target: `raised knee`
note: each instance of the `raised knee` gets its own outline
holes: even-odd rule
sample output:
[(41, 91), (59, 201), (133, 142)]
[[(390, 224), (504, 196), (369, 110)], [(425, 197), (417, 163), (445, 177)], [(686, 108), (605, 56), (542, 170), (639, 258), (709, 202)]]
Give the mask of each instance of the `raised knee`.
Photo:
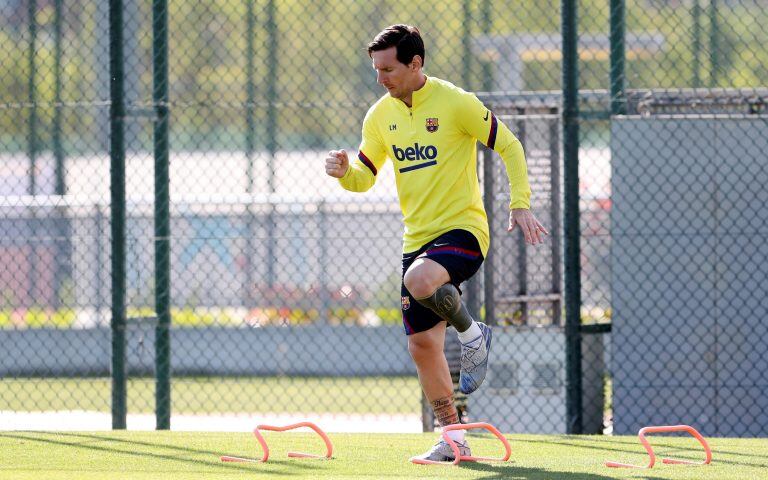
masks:
[(419, 299), (427, 297), (433, 294), (436, 289), (439, 285), (434, 285), (434, 281), (430, 277), (423, 269), (409, 269), (404, 276), (404, 284), (406, 288), (414, 298)]

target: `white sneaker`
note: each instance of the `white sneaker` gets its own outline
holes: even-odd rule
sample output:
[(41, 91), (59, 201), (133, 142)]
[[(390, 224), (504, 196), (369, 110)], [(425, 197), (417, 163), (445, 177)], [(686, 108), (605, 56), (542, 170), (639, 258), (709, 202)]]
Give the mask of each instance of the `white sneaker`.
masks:
[(460, 391), (465, 394), (469, 394), (475, 391), (483, 382), (487, 371), (488, 357), (491, 345), (492, 335), (491, 329), (485, 324), (481, 322), (477, 322), (482, 334), (476, 339), (467, 343), (462, 345), (459, 385)]
[[(450, 445), (445, 440), (441, 438), (439, 442), (434, 445), (430, 450), (423, 454), (418, 456), (412, 457), (410, 461), (417, 460), (423, 460), (443, 462), (453, 462), (455, 459), (454, 453)], [(461, 442), (455, 441), (455, 443), (459, 449), (460, 456), (471, 456), (471, 451), (467, 442)]]

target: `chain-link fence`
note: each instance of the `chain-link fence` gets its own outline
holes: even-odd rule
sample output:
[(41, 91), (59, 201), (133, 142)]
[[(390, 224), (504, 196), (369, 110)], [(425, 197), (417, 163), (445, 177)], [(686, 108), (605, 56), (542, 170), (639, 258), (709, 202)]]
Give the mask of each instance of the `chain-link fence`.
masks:
[[(766, 115), (767, 39), (768, 4), (760, 0), (578, 1), (578, 70), (566, 68), (569, 40), (560, 2), (451, 0), (441, 2), (260, 0), (158, 1), (7, 0), (0, 3), (0, 337), (0, 410), (4, 428), (106, 428), (129, 412), (128, 426), (152, 426), (182, 428), (244, 429), (260, 418), (313, 418), (336, 430), (409, 431), (432, 427), (403, 335), (400, 304), (401, 217), (391, 169), (385, 167), (371, 192), (352, 195), (322, 173), (322, 160), (329, 148), (357, 149), (362, 117), (381, 94), (364, 47), (386, 25), (405, 22), (419, 27), (426, 41), (426, 72), (476, 92), (525, 144), (535, 212), (553, 233), (543, 247), (526, 247), (519, 235), (506, 233), (506, 174), (496, 154), (480, 149), (478, 165), (493, 242), (483, 269), (463, 289), (472, 313), (495, 327), (495, 345), (487, 384), (475, 394), (457, 399), (465, 420), (487, 419), (509, 432), (632, 432), (649, 423), (692, 423), (707, 435), (767, 435), (765, 292)], [(578, 80), (577, 145), (569, 141), (568, 105), (559, 91), (569, 75)], [(568, 247), (568, 219), (578, 212), (577, 250)], [(568, 194), (569, 166), (578, 165), (578, 196)], [(580, 298), (567, 305), (566, 285), (580, 285)], [(449, 331), (446, 352), (454, 365), (457, 348)], [(567, 330), (568, 312), (576, 312), (577, 329)], [(575, 341), (581, 355), (568, 357)]]
[(581, 158), (582, 185), (604, 195), (582, 195), (582, 205), (591, 205), (602, 217), (582, 216), (583, 246), (592, 245), (599, 261), (584, 263), (582, 313), (592, 318), (612, 319), (610, 374), (612, 385), (613, 431), (632, 434), (646, 424), (696, 423), (713, 436), (765, 436), (768, 432), (765, 413), (768, 380), (761, 365), (767, 346), (760, 298), (764, 296), (765, 217), (760, 207), (766, 199), (764, 180), (768, 174), (765, 140), (767, 134), (765, 81), (760, 79), (766, 69), (765, 33), (754, 27), (766, 19), (765, 1), (698, 1), (685, 2), (631, 2), (612, 11), (626, 14), (624, 23), (613, 17), (613, 34), (624, 32), (625, 63), (614, 61), (610, 87), (613, 93), (612, 119), (587, 118), (580, 121), (582, 153), (608, 144), (607, 156), (587, 154)]

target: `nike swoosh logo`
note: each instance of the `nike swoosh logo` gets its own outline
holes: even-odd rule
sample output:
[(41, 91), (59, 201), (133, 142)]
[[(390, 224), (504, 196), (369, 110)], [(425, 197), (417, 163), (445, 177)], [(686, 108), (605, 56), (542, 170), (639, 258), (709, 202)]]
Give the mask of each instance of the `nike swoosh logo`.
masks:
[(486, 114), (483, 120), (486, 121), (488, 120), (489, 112), (490, 111), (486, 111)]

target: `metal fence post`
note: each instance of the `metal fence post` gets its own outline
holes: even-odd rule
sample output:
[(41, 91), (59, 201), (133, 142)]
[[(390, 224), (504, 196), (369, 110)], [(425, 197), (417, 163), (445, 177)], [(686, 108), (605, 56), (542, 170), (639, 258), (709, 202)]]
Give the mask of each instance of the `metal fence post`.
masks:
[(122, 44), (123, 30), (122, 0), (110, 0), (109, 6), (110, 70), (110, 166), (111, 246), (111, 293), (112, 301), (111, 310), (112, 356), (111, 360), (112, 378), (112, 429), (126, 429), (126, 392), (125, 297), (125, 159), (124, 128), (125, 108), (124, 101), (123, 48)]
[(56, 0), (54, 4), (55, 8), (54, 22), (54, 96), (55, 100), (53, 126), (53, 147), (55, 162), (55, 195), (65, 195), (64, 153), (63, 153), (61, 124), (62, 116), (62, 85), (61, 78), (62, 74), (61, 61), (62, 13), (62, 0)]
[(37, 4), (36, 0), (30, 0), (28, 5), (29, 39), (28, 55), (29, 67), (28, 90), (29, 113), (28, 124), (29, 128), (28, 151), (30, 162), (29, 195), (36, 195), (37, 143), (37, 124), (36, 91), (36, 61), (35, 63), (37, 30), (36, 16)]
[[(36, 0), (30, 0), (28, 6), (28, 22), (29, 34), (28, 57), (29, 67), (28, 90), (29, 115), (28, 120), (29, 135), (28, 142), (28, 155), (30, 163), (28, 193), (32, 196), (37, 195), (37, 166), (38, 144), (37, 125), (38, 121), (37, 104), (37, 88), (36, 83), (37, 79), (36, 62), (37, 25), (36, 18), (37, 4)], [(28, 288), (30, 306), (36, 306), (39, 300), (38, 295), (39, 290), (37, 286), (38, 280), (38, 255), (37, 248), (38, 242), (33, 238), (27, 256), (30, 270)], [(33, 220), (33, 237), (37, 234), (38, 223)], [(32, 218), (36, 219), (36, 210), (33, 205), (30, 209)]]
[(463, 88), (471, 92), (472, 57), (471, 32), (472, 18), (470, 0), (463, 0), (462, 5), (463, 22), (462, 39), (462, 76)]
[[(278, 65), (277, 51), (278, 47), (275, 0), (269, 0), (267, 8), (267, 22), (266, 26), (269, 40), (268, 51), (267, 82), (267, 90), (268, 108), (266, 121), (267, 125), (266, 133), (268, 161), (268, 194), (276, 193), (275, 174), (275, 155), (277, 148), (277, 128), (278, 114), (277, 109), (278, 93), (277, 89)], [(275, 223), (275, 212), (274, 204), (270, 199), (269, 204), (269, 212), (267, 218), (267, 262), (268, 266), (267, 275), (268, 287), (273, 288), (276, 282), (275, 260), (276, 256)]]
[[(472, 28), (472, 17), (470, 0), (463, 0), (462, 5), (463, 24), (462, 37), (462, 87), (468, 91), (472, 91), (472, 59), (473, 55), (471, 42)], [(466, 287), (467, 297), (466, 304), (470, 313), (475, 319), (480, 320), (481, 314), (480, 281), (479, 274), (468, 281)], [(481, 167), (478, 161), (477, 168), (478, 172)]]
[(702, 48), (701, 37), (702, 27), (701, 22), (702, 12), (700, 0), (694, 0), (692, 8), (692, 33), (693, 37), (692, 41), (693, 57), (693, 63), (692, 68), (693, 72), (692, 85), (694, 88), (698, 88), (702, 86), (701, 77), (701, 54)]
[(254, 82), (254, 45), (255, 23), (253, 7), (254, 0), (248, 0), (247, 5), (247, 9), (246, 30), (247, 34), (246, 43), (246, 88), (247, 94), (246, 117), (246, 123), (247, 127), (246, 134), (247, 184), (247, 193), (253, 193), (254, 187), (254, 171), (253, 158), (255, 147), (255, 129), (254, 109), (256, 92)]
[(713, 88), (717, 86), (718, 80), (717, 70), (719, 63), (719, 32), (718, 13), (717, 0), (711, 0), (709, 9), (710, 31), (710, 78), (709, 87)]
[[(494, 214), (496, 206), (494, 170), (493, 166), (494, 156), (492, 149), (482, 146), (483, 168), (483, 189), (484, 205), (489, 225), (489, 241), (493, 241), (494, 224), (498, 221)], [(493, 250), (489, 249), (484, 262), (483, 273), (485, 315), (485, 323), (489, 325), (496, 325), (495, 310), (495, 299), (494, 295), (495, 289), (492, 254)], [(491, 59), (482, 59), (481, 64), (482, 80), (481, 89), (486, 92), (493, 90), (493, 64)], [(487, 0), (483, 0), (481, 7), (481, 30), (486, 37), (491, 34), (492, 20), (492, 14), (491, 3)], [(480, 304), (476, 301), (477, 317), (480, 318)], [(473, 297), (479, 297), (479, 288), (474, 288)], [(479, 277), (472, 280), (474, 284), (479, 283)], [(492, 105), (486, 105), (487, 109), (492, 110)]]
[[(483, 179), (483, 191), (484, 205), (488, 219), (489, 225), (493, 226), (496, 221), (495, 210), (495, 198), (493, 163), (493, 151), (483, 145), (482, 149)], [(497, 324), (495, 316), (495, 287), (493, 265), (493, 250), (489, 249), (486, 256), (483, 267), (483, 275), (484, 297), (485, 313), (484, 322), (490, 326)], [(489, 232), (490, 240), (493, 241), (493, 227), (490, 227)]]
[(626, 114), (626, 108), (625, 81), (626, 77), (625, 70), (625, 0), (611, 0), (610, 5), (610, 77), (611, 111), (612, 115), (622, 115)]
[(580, 274), (580, 232), (579, 209), (579, 150), (578, 63), (577, 0), (564, 0), (562, 4), (563, 66), (563, 132), (564, 178), (565, 296), (566, 316), (565, 324), (566, 346), (566, 420), (567, 434), (581, 434), (582, 428), (581, 342), (580, 325), (581, 291)]
[[(246, 130), (245, 145), (247, 180), (246, 192), (253, 195), (255, 186), (254, 169), (255, 139), (255, 114), (256, 90), (254, 80), (254, 58), (255, 50), (254, 43), (255, 27), (254, 0), (247, 0), (246, 29), (247, 34), (246, 45), (246, 90), (247, 94), (246, 117)], [(246, 239), (245, 280), (246, 284), (243, 290), (243, 304), (251, 308), (254, 304), (253, 300), (255, 283), (254, 272), (254, 266), (256, 255), (255, 215), (253, 209), (253, 201), (249, 200), (246, 206)]]
[[(552, 221), (551, 230), (552, 280), (552, 292), (562, 294), (563, 290), (562, 253), (562, 205), (560, 201), (562, 192), (560, 182), (561, 177), (560, 154), (560, 121), (554, 117), (549, 123), (550, 152), (551, 164), (551, 174), (550, 183), (552, 203), (551, 214)], [(563, 300), (560, 294), (558, 298), (553, 304), (553, 325), (562, 326)], [(559, 112), (556, 107), (550, 109), (549, 113), (555, 117)]]
[[(516, 294), (525, 297), (528, 293), (528, 277), (527, 246), (525, 242), (525, 238), (521, 228), (518, 228), (515, 233), (518, 237), (516, 254), (518, 265), (517, 264), (518, 287)], [(524, 119), (526, 112), (524, 107), (518, 107), (514, 110), (519, 117), (515, 121), (517, 137), (524, 147), (527, 143), (526, 123)], [(529, 310), (527, 300), (520, 301), (520, 320), (524, 326), (528, 323), (528, 314)]]
[[(55, 165), (55, 175), (54, 194), (59, 195), (65, 195), (66, 191), (64, 164), (64, 155), (62, 143), (62, 67), (61, 63), (62, 53), (62, 0), (55, 0), (54, 6), (54, 112), (52, 134), (52, 143)], [(56, 231), (56, 238), (54, 242), (57, 259), (54, 276), (54, 287), (55, 291), (54, 306), (59, 309), (62, 305), (62, 298), (67, 285), (67, 280), (71, 280), (71, 248), (70, 221), (67, 217), (68, 207), (63, 203), (57, 210)]]
[(168, 99), (168, 35), (167, 0), (153, 0), (153, 100), (155, 108), (154, 144), (155, 180), (154, 188), (155, 202), (154, 222), (155, 242), (155, 307), (158, 320), (156, 328), (155, 345), (156, 379), (156, 426), (157, 430), (170, 429), (171, 400), (170, 381), (170, 244), (168, 121), (169, 114)]

